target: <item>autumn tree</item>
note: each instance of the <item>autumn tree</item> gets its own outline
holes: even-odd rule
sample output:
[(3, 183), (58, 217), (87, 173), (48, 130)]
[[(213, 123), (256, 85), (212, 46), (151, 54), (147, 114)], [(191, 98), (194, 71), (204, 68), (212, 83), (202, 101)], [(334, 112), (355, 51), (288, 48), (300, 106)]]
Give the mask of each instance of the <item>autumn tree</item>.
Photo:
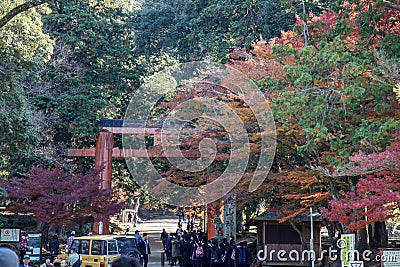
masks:
[[(297, 25), (292, 31), (282, 32), (282, 37), (256, 43), (250, 53), (238, 48), (232, 55), (232, 65), (256, 79), (260, 87), (271, 101), (278, 132), (278, 147), (276, 161), (280, 172), (287, 173), (282, 177), (292, 177), (293, 181), (299, 179), (303, 181), (288, 191), (293, 182), (280, 178), (283, 187), (276, 195), (290, 206), (295, 205), (305, 211), (311, 206), (325, 206), (328, 198), (339, 200), (343, 197), (341, 192), (354, 192), (358, 177), (349, 176), (337, 177), (333, 175), (334, 167), (348, 163), (349, 157), (361, 150), (367, 153), (383, 151), (391, 138), (391, 133), (398, 127), (399, 121), (398, 105), (392, 91), (395, 80), (391, 74), (396, 73), (383, 66), (397, 66), (394, 64), (382, 64), (382, 55), (386, 55), (386, 62), (394, 62), (400, 55), (385, 44), (385, 40), (398, 38), (398, 27), (390, 27), (400, 11), (376, 4), (374, 9), (369, 10), (367, 1), (362, 1), (362, 5), (345, 3), (339, 3), (337, 12), (327, 11), (318, 16), (312, 15), (306, 21), (297, 16)], [(361, 21), (353, 20), (360, 11), (364, 15), (383, 14), (376, 23), (360, 25)], [(340, 223), (336, 229), (330, 229), (330, 234), (333, 239), (336, 231), (346, 231)], [(307, 192), (300, 186), (312, 182), (312, 192)], [(315, 196), (319, 192), (325, 196), (325, 201), (319, 202), (320, 198)], [(308, 168), (308, 174), (304, 176), (304, 165)], [(358, 239), (357, 249), (363, 240)], [(363, 237), (361, 231), (358, 237)]]
[(51, 170), (35, 167), (25, 176), (20, 178), (15, 178), (2, 182), (1, 187), (5, 188), (8, 194), (6, 198), (9, 202), (6, 208), (9, 211), (18, 214), (32, 214), (34, 220), (41, 223), (41, 230), (45, 237), (47, 237), (48, 226), (63, 226), (69, 221), (79, 221), (88, 216), (92, 216), (97, 220), (107, 220), (112, 215), (120, 211), (124, 206), (124, 200), (119, 199), (114, 190), (100, 189), (100, 181), (98, 177), (98, 171), (93, 171), (87, 174), (80, 174), (72, 175), (66, 172), (59, 166)]
[[(372, 241), (374, 246), (382, 246), (387, 245), (387, 238), (382, 242), (375, 236), (385, 236), (384, 232), (386, 231), (384, 224), (382, 229), (382, 222), (395, 216), (395, 210), (400, 207), (399, 198), (400, 200), (400, 139), (398, 133), (395, 140), (387, 148), (384, 152), (367, 154), (360, 152), (349, 158), (350, 162), (336, 171), (335, 175), (345, 177), (360, 177), (355, 186), (355, 190), (350, 192), (342, 192), (342, 199), (329, 201), (330, 209), (323, 209), (324, 215), (332, 221), (336, 221), (344, 225), (349, 230), (354, 231), (364, 229), (370, 225), (374, 231), (378, 233), (372, 235)], [(380, 229), (374, 226), (381, 227)]]

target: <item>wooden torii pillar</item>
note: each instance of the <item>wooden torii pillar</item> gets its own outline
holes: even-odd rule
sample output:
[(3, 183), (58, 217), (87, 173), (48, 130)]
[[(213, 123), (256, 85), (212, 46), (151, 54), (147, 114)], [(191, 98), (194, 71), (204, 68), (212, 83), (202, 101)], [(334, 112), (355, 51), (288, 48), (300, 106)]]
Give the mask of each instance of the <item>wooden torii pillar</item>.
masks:
[[(96, 139), (96, 147), (85, 149), (68, 149), (68, 157), (95, 157), (95, 168), (101, 169), (99, 176), (102, 181), (100, 185), (100, 189), (112, 189), (112, 158), (119, 158), (144, 157), (166, 157), (161, 149), (158, 148), (161, 138), (161, 123), (154, 123), (150, 128), (145, 128), (146, 122), (142, 121), (136, 121), (123, 126), (124, 122), (123, 120), (106, 119), (100, 119), (100, 127), (107, 132), (100, 132), (99, 136)], [(133, 149), (121, 149), (117, 147), (114, 147), (114, 134), (144, 134), (153, 135), (154, 139), (154, 147), (145, 150)], [(109, 234), (109, 222), (100, 222), (95, 220), (92, 230), (94, 234)], [(182, 155), (187, 158), (200, 156), (197, 151), (177, 151), (175, 152), (170, 152), (169, 156), (174, 157), (182, 157)], [(209, 237), (215, 237), (215, 230), (212, 218), (208, 218), (207, 223), (207, 232)]]

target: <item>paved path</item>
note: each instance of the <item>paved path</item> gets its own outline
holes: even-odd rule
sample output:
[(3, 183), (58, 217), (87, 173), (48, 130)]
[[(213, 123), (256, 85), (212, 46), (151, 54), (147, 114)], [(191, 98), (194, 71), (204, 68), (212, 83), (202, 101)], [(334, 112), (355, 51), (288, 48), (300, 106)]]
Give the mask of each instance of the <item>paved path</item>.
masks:
[[(149, 267), (157, 267), (161, 266), (161, 261), (162, 243), (160, 237), (163, 227), (168, 233), (175, 232), (177, 228), (178, 218), (177, 216), (172, 217), (170, 216), (158, 216), (137, 224), (136, 227), (133, 227), (133, 224), (127, 225), (130, 229), (130, 233), (134, 233), (135, 229), (139, 230), (141, 235), (144, 233), (148, 233), (152, 253), (149, 258)], [(183, 227), (187, 227), (185, 223), (183, 223)], [(169, 266), (167, 261), (165, 266)]]

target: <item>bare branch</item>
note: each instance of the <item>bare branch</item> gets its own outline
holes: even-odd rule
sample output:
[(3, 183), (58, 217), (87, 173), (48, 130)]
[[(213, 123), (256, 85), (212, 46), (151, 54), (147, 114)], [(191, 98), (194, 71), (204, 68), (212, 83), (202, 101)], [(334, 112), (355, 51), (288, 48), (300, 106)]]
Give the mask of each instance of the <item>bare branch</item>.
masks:
[(9, 21), (19, 14), (28, 10), (31, 8), (41, 5), (48, 2), (53, 1), (51, 0), (28, 0), (28, 1), (22, 4), (15, 7), (7, 13), (1, 18), (0, 19), (0, 28), (1, 28), (6, 25)]

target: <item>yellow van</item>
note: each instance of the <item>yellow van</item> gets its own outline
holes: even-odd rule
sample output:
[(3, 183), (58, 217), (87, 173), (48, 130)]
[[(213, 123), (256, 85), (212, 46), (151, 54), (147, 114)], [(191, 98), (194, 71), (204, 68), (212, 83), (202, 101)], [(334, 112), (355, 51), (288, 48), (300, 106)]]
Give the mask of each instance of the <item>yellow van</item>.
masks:
[[(82, 267), (109, 267), (111, 261), (121, 255), (127, 255), (135, 258), (139, 261), (140, 255), (137, 242), (134, 236), (101, 235), (95, 235), (91, 236), (86, 236), (76, 237), (71, 247), (76, 247), (78, 253), (82, 259)], [(60, 265), (60, 260), (64, 258), (68, 259), (69, 254), (61, 254), (54, 262), (55, 267)]]

